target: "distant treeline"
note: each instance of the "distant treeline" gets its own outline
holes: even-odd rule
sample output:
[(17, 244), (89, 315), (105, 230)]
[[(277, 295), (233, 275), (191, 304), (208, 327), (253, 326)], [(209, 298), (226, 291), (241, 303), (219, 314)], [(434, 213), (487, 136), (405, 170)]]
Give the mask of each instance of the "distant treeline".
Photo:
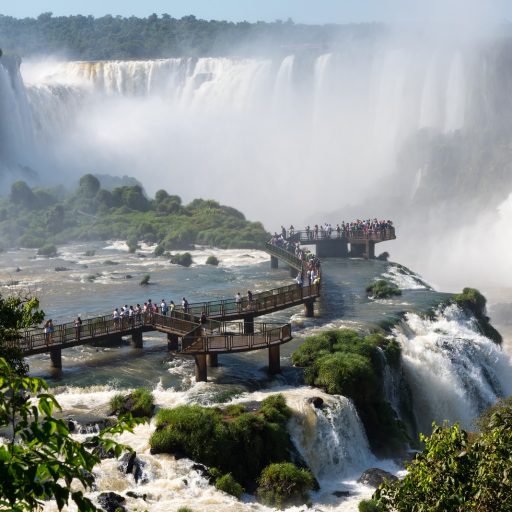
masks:
[(145, 18), (113, 16), (109, 15), (98, 18), (82, 15), (53, 17), (52, 13), (46, 12), (35, 18), (16, 19), (8, 16), (0, 15), (0, 48), (22, 56), (58, 54), (71, 59), (88, 60), (113, 59), (139, 59), (193, 56), (243, 55), (268, 53), (278, 51), (289, 51), (289, 47), (314, 48), (327, 47), (340, 39), (356, 37), (364, 38), (377, 36), (384, 31), (384, 27), (376, 24), (330, 25), (312, 25), (296, 24), (290, 19), (284, 21), (250, 23), (245, 21), (233, 22), (198, 19), (194, 16), (187, 16), (177, 19), (167, 14), (159, 15), (153, 14)]

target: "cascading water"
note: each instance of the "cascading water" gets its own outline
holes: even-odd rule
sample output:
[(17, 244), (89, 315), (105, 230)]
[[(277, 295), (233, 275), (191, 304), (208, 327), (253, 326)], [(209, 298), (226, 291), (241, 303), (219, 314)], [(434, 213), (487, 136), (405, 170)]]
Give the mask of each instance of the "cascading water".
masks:
[(461, 423), (464, 428), (472, 428), (474, 419), (487, 407), (493, 404), (498, 398), (512, 394), (511, 359), (496, 344), (479, 333), (474, 318), (470, 317), (454, 304), (437, 312), (433, 320), (408, 312), (404, 321), (393, 331), (402, 348), (403, 371), (414, 398), (413, 406), (417, 422), (421, 432), (430, 432), (430, 421), (441, 423), (445, 420)]

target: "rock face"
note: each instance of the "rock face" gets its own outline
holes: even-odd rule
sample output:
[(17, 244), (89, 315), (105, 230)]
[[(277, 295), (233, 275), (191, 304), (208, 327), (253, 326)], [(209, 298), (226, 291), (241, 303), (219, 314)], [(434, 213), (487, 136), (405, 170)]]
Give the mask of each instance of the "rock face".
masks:
[(125, 498), (113, 492), (106, 492), (99, 494), (98, 499), (99, 504), (105, 512), (125, 512), (126, 510), (122, 504), (125, 502)]
[(363, 472), (361, 476), (358, 480), (358, 482), (376, 488), (385, 481), (395, 481), (399, 479), (393, 474), (379, 468), (369, 468)]
[(309, 402), (316, 408), (322, 408), (324, 401), (321, 397), (312, 397), (308, 399), (308, 403)]
[(127, 452), (121, 457), (120, 462), (118, 466), (119, 471), (126, 474), (132, 474), (136, 483), (139, 483), (140, 480), (142, 484), (143, 483), (147, 483), (144, 477), (143, 470), (145, 463), (138, 458), (135, 451), (131, 452)]

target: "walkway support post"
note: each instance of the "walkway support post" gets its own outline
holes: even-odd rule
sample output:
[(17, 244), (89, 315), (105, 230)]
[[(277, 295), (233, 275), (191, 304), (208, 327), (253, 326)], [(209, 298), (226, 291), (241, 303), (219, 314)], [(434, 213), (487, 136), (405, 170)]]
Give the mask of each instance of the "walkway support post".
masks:
[(207, 356), (207, 363), (210, 368), (218, 367), (218, 354), (214, 353), (209, 353)]
[(50, 354), (51, 366), (53, 369), (60, 370), (62, 369), (62, 365), (61, 348), (56, 347), (52, 347), (50, 350)]
[(304, 314), (306, 318), (314, 317), (314, 300), (308, 300), (304, 302)]
[(167, 335), (168, 343), (168, 350), (171, 351), (178, 351), (179, 349), (179, 338), (177, 334), (172, 333), (168, 333)]
[(132, 346), (135, 348), (139, 348), (139, 349), (143, 348), (143, 341), (142, 330), (132, 331)]
[(244, 334), (253, 334), (254, 332), (254, 318), (252, 315), (244, 318)]
[(274, 375), (280, 372), (280, 345), (273, 345), (269, 346), (269, 350), (268, 354), (269, 358), (269, 371), (270, 375)]
[(271, 269), (277, 269), (278, 267), (278, 258), (276, 257), (271, 255), (270, 260), (271, 265)]
[(194, 354), (195, 362), (195, 376), (196, 382), (207, 382), (207, 373), (206, 354)]

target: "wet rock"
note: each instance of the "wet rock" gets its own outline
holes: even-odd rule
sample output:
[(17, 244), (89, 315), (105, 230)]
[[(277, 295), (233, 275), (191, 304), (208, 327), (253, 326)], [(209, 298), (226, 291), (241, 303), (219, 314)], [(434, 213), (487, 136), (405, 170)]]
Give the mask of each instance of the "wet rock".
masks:
[(146, 493), (142, 494), (131, 491), (127, 491), (129, 492), (126, 492), (126, 496), (136, 499), (143, 499), (145, 502), (147, 498), (147, 494)]
[(60, 272), (69, 271), (70, 269), (66, 267), (60, 266), (58, 266), (54, 268), (55, 272)]
[(23, 270), (19, 267), (18, 266), (15, 270), (15, 272), (20, 272)]
[(132, 474), (136, 483), (139, 483), (140, 480), (142, 484), (143, 483), (147, 483), (147, 479), (144, 478), (144, 474), (143, 470), (145, 463), (136, 456), (136, 451), (124, 453), (120, 460), (120, 464), (118, 466), (119, 471), (126, 474)]
[(363, 472), (361, 476), (358, 480), (358, 482), (376, 488), (385, 481), (395, 481), (399, 479), (391, 473), (386, 471), (379, 468), (369, 468)]
[(126, 508), (122, 504), (127, 500), (122, 496), (113, 492), (103, 492), (98, 495), (98, 502), (99, 504), (105, 512), (125, 512)]
[(206, 478), (210, 478), (210, 476), (209, 471), (207, 467), (203, 465), (198, 463), (194, 463), (192, 466), (192, 469), (196, 471), (204, 477)]
[(315, 408), (322, 408), (324, 401), (321, 397), (310, 397), (312, 398), (308, 398), (308, 402), (312, 404)]
[(350, 494), (349, 491), (344, 491), (338, 490), (340, 491), (336, 491), (332, 492), (332, 496), (333, 495), (337, 497), (349, 497)]

